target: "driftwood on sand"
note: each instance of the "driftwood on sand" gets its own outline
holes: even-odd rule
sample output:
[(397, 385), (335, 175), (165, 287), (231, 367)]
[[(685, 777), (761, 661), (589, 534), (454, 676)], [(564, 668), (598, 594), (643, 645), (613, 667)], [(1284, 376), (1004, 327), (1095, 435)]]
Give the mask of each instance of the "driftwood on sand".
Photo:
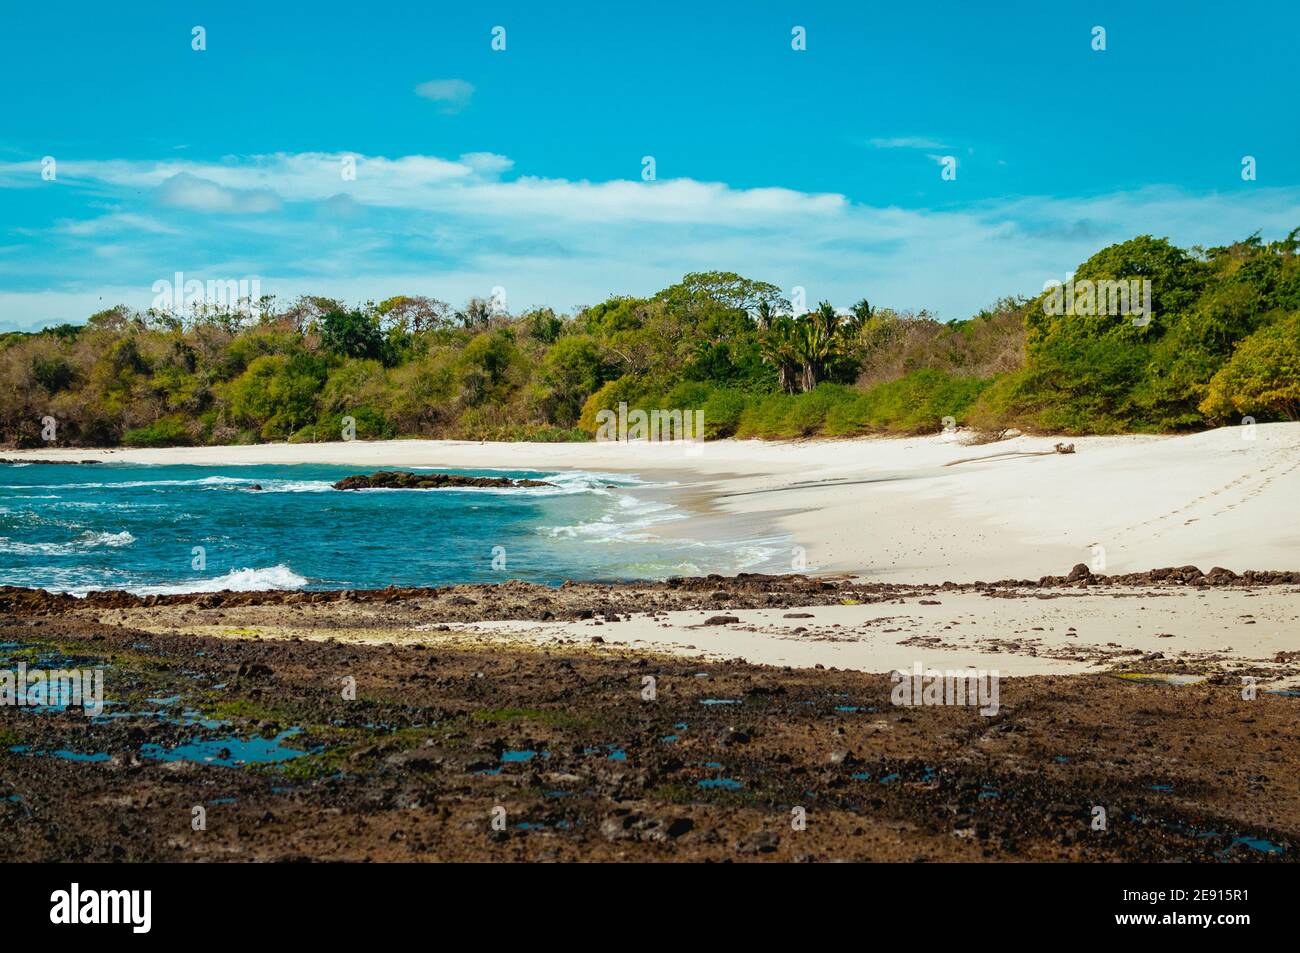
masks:
[(1075, 454), (1074, 444), (1057, 443), (1052, 450), (1036, 451), (1007, 451), (976, 457), (964, 458), (952, 461), (943, 465), (947, 467), (965, 463), (1002, 459), (1048, 455), (1065, 454)]

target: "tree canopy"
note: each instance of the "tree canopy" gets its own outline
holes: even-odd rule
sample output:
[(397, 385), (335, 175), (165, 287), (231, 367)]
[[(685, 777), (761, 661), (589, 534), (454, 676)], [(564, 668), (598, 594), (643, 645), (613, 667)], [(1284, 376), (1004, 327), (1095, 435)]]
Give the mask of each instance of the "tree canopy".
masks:
[(826, 301), (799, 315), (777, 286), (724, 271), (694, 273), (648, 297), (617, 295), (565, 315), (544, 307), (510, 315), (488, 298), (472, 298), (458, 309), (431, 297), (400, 295), (354, 306), (312, 295), (281, 305), (266, 299), (257, 313), (210, 309), (184, 314), (109, 308), (76, 325), (0, 335), (0, 442), (37, 446), (46, 416), (58, 421), (57, 442), (67, 445), (144, 445), (340, 439), (349, 417), (361, 439), (406, 435), (484, 439), (590, 440), (596, 414), (624, 402), (647, 409), (703, 410), (707, 435), (764, 437), (934, 432), (947, 416), (974, 427), (1075, 433), (1188, 430), (1251, 418), (1261, 421), (1300, 418), (1300, 271), (1298, 230), (1279, 241), (1265, 242), (1256, 235), (1222, 247), (1183, 249), (1147, 234), (1100, 250), (1075, 269), (1075, 283), (1149, 282), (1151, 320), (1133, 321), (1081, 296), (1071, 308), (1053, 307), (1050, 292), (1002, 299), (973, 317), (944, 323), (927, 313), (884, 308), (865, 297), (840, 308)]

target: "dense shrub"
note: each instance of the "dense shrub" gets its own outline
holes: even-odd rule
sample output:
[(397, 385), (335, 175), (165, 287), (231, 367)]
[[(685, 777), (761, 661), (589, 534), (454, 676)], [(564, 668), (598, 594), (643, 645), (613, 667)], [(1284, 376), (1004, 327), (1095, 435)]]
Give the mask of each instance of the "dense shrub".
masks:
[(191, 444), (193, 439), (185, 421), (179, 415), (160, 419), (147, 426), (126, 431), (122, 438), (122, 444), (131, 447), (165, 447)]

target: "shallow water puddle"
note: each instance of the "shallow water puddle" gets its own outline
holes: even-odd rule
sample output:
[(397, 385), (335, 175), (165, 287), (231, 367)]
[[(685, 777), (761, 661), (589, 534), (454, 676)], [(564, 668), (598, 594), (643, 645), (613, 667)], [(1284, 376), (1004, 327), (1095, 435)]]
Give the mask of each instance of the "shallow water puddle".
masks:
[(1252, 850), (1270, 854), (1280, 855), (1285, 852), (1284, 848), (1265, 839), (1239, 836), (1234, 837), (1229, 847), (1221, 853), (1225, 854), (1238, 846), (1245, 846)]
[[(500, 760), (503, 763), (520, 763), (529, 761), (538, 756), (538, 752), (531, 750), (506, 750), (501, 753)], [(550, 756), (550, 752), (543, 752), (541, 756), (546, 759)]]
[(277, 763), (304, 756), (312, 752), (285, 747), (284, 742), (289, 738), (301, 733), (301, 728), (295, 727), (286, 730), (269, 739), (255, 736), (245, 740), (236, 736), (207, 740), (198, 740), (169, 749), (151, 743), (143, 745), (140, 750), (140, 755), (145, 758), (170, 762), (183, 761), (224, 766)]
[(13, 745), (8, 750), (13, 753), (24, 754), (36, 756), (47, 756), (74, 762), (102, 762), (111, 760), (111, 755), (106, 752), (97, 752), (85, 753), (62, 749), (43, 751), (32, 750), (29, 745)]
[(737, 791), (743, 788), (743, 782), (729, 778), (717, 778), (715, 779), (702, 779), (696, 782), (698, 786), (705, 789), (718, 789), (732, 791)]
[(526, 763), (539, 756), (544, 759), (550, 757), (550, 751), (539, 752), (534, 750), (503, 750), (499, 757), (500, 765), (495, 768), (484, 768), (474, 771), (475, 774), (496, 776), (500, 774), (506, 764)]

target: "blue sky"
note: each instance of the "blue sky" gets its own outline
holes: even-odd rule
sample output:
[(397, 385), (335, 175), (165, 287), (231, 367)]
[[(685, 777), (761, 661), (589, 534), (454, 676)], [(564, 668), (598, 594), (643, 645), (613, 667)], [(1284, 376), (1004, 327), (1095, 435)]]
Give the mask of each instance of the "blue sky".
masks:
[[(1300, 20), (1297, 3), (1009, 2), (993, 13), (973, 3), (823, 3), (481, 4), (317, 2), (296, 11), (261, 2), (6, 4), (0, 14), (0, 57), (8, 71), (0, 133), (0, 329), (73, 321), (114, 302), (147, 307), (159, 278), (260, 279), (264, 292), (333, 294), (352, 301), (415, 292), (455, 302), (503, 286), (512, 310), (543, 303), (568, 308), (616, 293), (651, 293), (691, 270), (729, 269), (845, 305), (864, 295), (881, 304), (963, 318), (1003, 294), (1036, 292), (1105, 244), (1148, 232), (1186, 244), (1226, 242), (1259, 230), (1272, 239), (1300, 224), (1300, 124), (1297, 120), (1293, 46)], [(1244, 155), (1257, 158), (1258, 180), (1241, 180)], [(806, 28), (807, 50), (791, 50), (792, 27)], [(956, 180), (941, 179), (941, 157), (956, 158)], [(1091, 49), (1093, 26), (1106, 28), (1106, 51)], [(506, 50), (491, 50), (493, 26), (506, 28)], [(193, 26), (205, 27), (207, 50), (191, 49)], [(642, 157), (654, 156), (656, 181), (642, 181)], [(54, 180), (41, 178), (42, 157), (56, 159)], [(355, 181), (339, 173), (346, 156), (356, 159)]]

